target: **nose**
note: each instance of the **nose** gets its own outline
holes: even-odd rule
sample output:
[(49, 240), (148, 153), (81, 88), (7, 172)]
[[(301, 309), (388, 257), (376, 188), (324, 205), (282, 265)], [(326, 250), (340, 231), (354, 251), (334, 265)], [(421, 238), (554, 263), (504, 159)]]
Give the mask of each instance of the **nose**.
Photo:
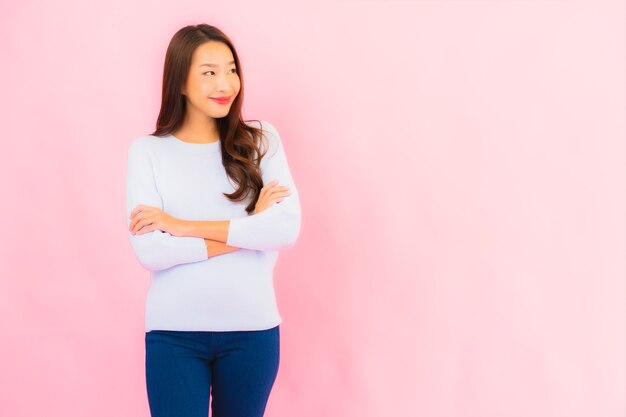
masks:
[(220, 91), (228, 91), (232, 90), (230, 83), (226, 75), (222, 74), (221, 75), (217, 77), (217, 89)]

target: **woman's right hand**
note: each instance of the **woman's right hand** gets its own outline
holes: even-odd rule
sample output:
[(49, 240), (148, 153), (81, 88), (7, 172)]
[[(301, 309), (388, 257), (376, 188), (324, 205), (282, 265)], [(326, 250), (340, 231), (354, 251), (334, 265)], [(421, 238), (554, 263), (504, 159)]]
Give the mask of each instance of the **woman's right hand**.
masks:
[(254, 215), (264, 210), (274, 203), (282, 201), (283, 198), (291, 194), (291, 193), (286, 186), (281, 186), (277, 185), (278, 180), (273, 180), (261, 189), (259, 197), (255, 206)]

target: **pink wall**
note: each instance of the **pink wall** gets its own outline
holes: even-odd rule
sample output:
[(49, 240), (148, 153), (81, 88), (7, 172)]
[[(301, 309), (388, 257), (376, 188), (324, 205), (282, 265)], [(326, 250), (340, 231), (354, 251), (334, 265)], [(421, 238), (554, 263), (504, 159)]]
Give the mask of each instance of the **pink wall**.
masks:
[(4, 2), (0, 6), (2, 161), (0, 165), (2, 238), (0, 285), (0, 416), (149, 416), (144, 377), (143, 313), (149, 275), (136, 261), (127, 240), (123, 207), (126, 152), (129, 141), (152, 130), (158, 112), (162, 64), (168, 40), (179, 27), (204, 22), (217, 25), (233, 38), (242, 59), (247, 94), (243, 117), (269, 119), (281, 132), (303, 204), (303, 225), (298, 245), (282, 252), (274, 277), (281, 316), (281, 364), (266, 416), (395, 417), (616, 417), (625, 415), (626, 183), (625, 12), (624, 1), (415, 1), (258, 2), (44, 1)]

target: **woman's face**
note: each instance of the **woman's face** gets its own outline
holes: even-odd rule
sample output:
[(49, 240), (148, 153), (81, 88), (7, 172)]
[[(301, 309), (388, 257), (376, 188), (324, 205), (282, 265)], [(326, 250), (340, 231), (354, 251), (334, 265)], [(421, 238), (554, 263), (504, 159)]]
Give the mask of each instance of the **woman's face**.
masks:
[[(240, 89), (240, 80), (237, 72), (232, 53), (227, 45), (221, 42), (210, 41), (204, 43), (197, 47), (193, 54), (191, 65), (186, 84), (183, 89), (183, 93), (187, 98), (187, 108), (213, 118), (221, 118), (227, 115), (234, 100)], [(227, 96), (228, 100), (222, 103), (213, 99)]]

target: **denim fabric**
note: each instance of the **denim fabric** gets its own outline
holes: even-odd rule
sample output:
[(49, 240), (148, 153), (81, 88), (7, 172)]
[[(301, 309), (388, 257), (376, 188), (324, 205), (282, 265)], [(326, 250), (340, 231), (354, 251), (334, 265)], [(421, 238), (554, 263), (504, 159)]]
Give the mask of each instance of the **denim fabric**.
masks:
[(146, 382), (151, 417), (207, 417), (210, 403), (212, 417), (262, 417), (278, 371), (280, 351), (279, 326), (264, 330), (236, 331), (189, 331), (153, 330), (145, 333), (146, 361)]

